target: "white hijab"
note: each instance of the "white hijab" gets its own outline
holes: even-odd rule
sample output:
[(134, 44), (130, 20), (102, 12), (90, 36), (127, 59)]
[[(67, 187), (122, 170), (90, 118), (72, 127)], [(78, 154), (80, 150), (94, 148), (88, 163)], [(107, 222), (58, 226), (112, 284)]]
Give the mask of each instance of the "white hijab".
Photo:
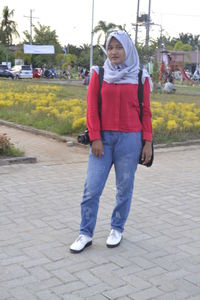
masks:
[[(126, 31), (118, 30), (120, 31), (115, 31), (109, 34), (106, 44), (106, 52), (108, 49), (108, 47), (111, 40), (113, 38), (117, 39), (123, 47), (125, 52), (125, 59), (122, 64), (118, 65), (112, 64), (108, 57), (107, 58), (104, 64), (104, 81), (109, 83), (122, 84), (138, 84), (139, 62), (139, 58), (137, 50), (130, 37)], [(144, 83), (146, 76), (149, 80), (150, 86), (152, 86), (151, 79), (147, 71), (144, 68), (143, 71), (142, 82)], [(99, 69), (97, 66), (93, 66), (91, 71), (95, 70), (99, 74)]]
[(129, 35), (124, 31), (115, 31), (111, 33), (110, 33), (107, 39), (106, 46), (106, 51), (108, 51), (108, 47), (112, 38), (114, 38), (118, 40), (123, 47), (125, 52), (125, 59), (122, 64), (118, 65), (116, 65), (112, 64), (108, 57), (104, 64), (104, 80), (109, 83), (119, 83), (117, 84), (126, 83), (134, 84), (138, 83), (139, 61), (139, 57), (136, 48), (131, 39)]

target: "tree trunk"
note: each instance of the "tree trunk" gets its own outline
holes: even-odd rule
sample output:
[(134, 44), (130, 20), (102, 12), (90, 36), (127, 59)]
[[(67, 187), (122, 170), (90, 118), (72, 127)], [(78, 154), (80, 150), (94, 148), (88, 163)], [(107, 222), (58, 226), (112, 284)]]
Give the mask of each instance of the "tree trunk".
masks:
[(6, 64), (8, 68), (8, 47), (6, 47)]

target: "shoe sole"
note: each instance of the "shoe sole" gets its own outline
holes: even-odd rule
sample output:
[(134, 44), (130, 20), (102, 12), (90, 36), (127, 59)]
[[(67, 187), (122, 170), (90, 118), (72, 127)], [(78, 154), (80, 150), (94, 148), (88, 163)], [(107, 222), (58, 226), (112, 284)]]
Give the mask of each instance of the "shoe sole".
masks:
[(82, 252), (85, 248), (90, 246), (91, 244), (92, 246), (92, 241), (88, 242), (81, 250), (76, 250), (70, 249), (70, 252), (74, 254), (76, 254)]
[(122, 240), (122, 237), (120, 241), (120, 242), (116, 244), (112, 245), (111, 244), (107, 244), (105, 245), (109, 248), (114, 248), (119, 246)]

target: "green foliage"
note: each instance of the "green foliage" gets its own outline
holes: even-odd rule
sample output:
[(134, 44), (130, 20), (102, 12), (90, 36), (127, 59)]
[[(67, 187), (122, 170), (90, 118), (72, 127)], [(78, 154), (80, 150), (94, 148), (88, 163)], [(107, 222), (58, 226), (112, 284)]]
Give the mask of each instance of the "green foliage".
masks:
[(154, 59), (153, 66), (152, 80), (154, 83), (158, 83), (159, 81), (159, 68), (158, 64), (157, 59)]
[[(62, 48), (58, 40), (58, 38), (55, 30), (51, 30), (50, 26), (41, 25), (39, 22), (38, 25), (34, 27), (34, 32), (33, 43), (39, 45), (54, 45), (55, 49), (55, 55), (38, 55), (34, 54), (30, 56), (25, 58), (27, 62), (30, 58), (33, 65), (34, 66), (42, 67), (43, 66), (50, 67), (55, 65), (56, 64), (56, 54), (63, 53)], [(29, 43), (30, 38), (30, 34), (26, 31), (24, 31), (25, 38), (24, 43)]]
[(15, 56), (13, 52), (9, 51), (9, 49), (2, 45), (0, 45), (0, 62), (6, 62), (7, 59), (9, 59), (7, 60), (13, 64), (14, 62), (14, 60)]
[(98, 24), (94, 29), (94, 33), (99, 33), (98, 40), (97, 44), (98, 43), (99, 45), (101, 37), (103, 36), (103, 46), (105, 47), (107, 36), (109, 32), (115, 29), (121, 29), (122, 31), (123, 27), (121, 25), (117, 25), (113, 23), (110, 23), (106, 24), (106, 22), (101, 20), (100, 20)]
[(174, 47), (174, 50), (177, 51), (191, 51), (192, 50), (192, 46), (188, 44), (185, 44), (181, 41), (177, 41)]
[(13, 36), (19, 36), (19, 34), (17, 31), (17, 26), (16, 22), (12, 20), (12, 18), (14, 15), (14, 10), (9, 11), (9, 10), (8, 6), (5, 6), (3, 10), (2, 16), (2, 20), (0, 26), (0, 40), (2, 44), (7, 46), (11, 45), (13, 40)]
[(196, 46), (200, 46), (200, 37), (199, 33), (198, 35), (193, 35), (190, 33), (180, 33), (179, 36), (179, 40), (183, 42), (183, 44), (189, 44), (192, 48), (192, 50), (194, 50), (198, 47)]
[[(56, 57), (57, 61), (56, 59), (57, 64), (63, 68), (65, 68), (69, 65), (73, 65), (76, 64), (77, 60), (77, 59), (76, 55), (72, 54), (58, 54)], [(59, 64), (59, 59), (61, 59), (60, 62)]]
[[(90, 47), (88, 45), (84, 45), (84, 47), (81, 52), (77, 62), (78, 65), (85, 68), (89, 69), (90, 57)], [(99, 46), (94, 46), (93, 49), (93, 65), (99, 65), (99, 66), (103, 65), (104, 61), (104, 56), (102, 52), (102, 51)]]
[(82, 47), (78, 47), (70, 44), (68, 44), (67, 49), (68, 53), (76, 55), (76, 57), (79, 57), (82, 50)]
[(145, 45), (138, 43), (137, 45), (137, 49), (140, 60), (140, 61), (141, 64), (145, 64), (149, 62), (151, 57), (152, 57), (154, 52), (154, 48), (153, 46), (149, 46), (148, 49)]
[(5, 6), (3, 10), (1, 23), (0, 24), (0, 41), (2, 44), (2, 45), (6, 47), (6, 53), (4, 61), (5, 61), (8, 63), (9, 58), (10, 60), (10, 54), (8, 49), (9, 45), (12, 45), (13, 37), (14, 36), (19, 36), (19, 34), (17, 31), (17, 26), (16, 22), (12, 20), (12, 18), (14, 14), (14, 10), (9, 11), (9, 10), (8, 6)]

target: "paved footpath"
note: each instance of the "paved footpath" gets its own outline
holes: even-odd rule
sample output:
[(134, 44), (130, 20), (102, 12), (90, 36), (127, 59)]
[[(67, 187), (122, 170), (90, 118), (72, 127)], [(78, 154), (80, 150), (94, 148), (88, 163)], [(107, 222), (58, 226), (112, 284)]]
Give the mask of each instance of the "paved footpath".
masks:
[(103, 194), (101, 200), (97, 224), (93, 241), (93, 245), (80, 254), (71, 254), (68, 249), (71, 243), (77, 236), (79, 230), (80, 210), (80, 205), (87, 163), (87, 150), (76, 147), (68, 147), (63, 143), (48, 138), (35, 135), (15, 129), (1, 126), (0, 130), (8, 133), (12, 140), (25, 149), (27, 155), (36, 155), (39, 163), (4, 166), (0, 167), (0, 299), (13, 300), (30, 300), (34, 299), (51, 300), (63, 299), (72, 300), (96, 300), (115, 299), (126, 300), (130, 299), (139, 300), (181, 300), (185, 299), (200, 300), (200, 145), (156, 150), (156, 156), (154, 166), (149, 169), (139, 166), (136, 177), (135, 189), (132, 208), (124, 234), (124, 238), (119, 248), (109, 249), (104, 245), (110, 229), (110, 218), (114, 204), (115, 186), (114, 172), (112, 170)]

